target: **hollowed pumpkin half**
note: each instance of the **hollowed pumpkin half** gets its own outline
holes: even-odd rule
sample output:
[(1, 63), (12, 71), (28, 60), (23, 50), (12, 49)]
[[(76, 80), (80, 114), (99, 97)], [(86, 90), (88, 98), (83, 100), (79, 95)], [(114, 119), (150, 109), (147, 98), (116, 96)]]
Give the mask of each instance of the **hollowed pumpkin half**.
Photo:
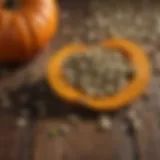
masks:
[(119, 39), (112, 39), (114, 40), (109, 40), (105, 41), (98, 45), (102, 46), (101, 47), (117, 49), (121, 51), (121, 53), (125, 55), (131, 63), (134, 68), (135, 73), (133, 78), (124, 89), (112, 96), (108, 96), (101, 98), (93, 98), (86, 95), (82, 93), (68, 84), (63, 76), (63, 66), (65, 58), (66, 58), (71, 55), (77, 53), (84, 54), (83, 50), (84, 51), (88, 51), (87, 50), (92, 48), (94, 46), (88, 46), (81, 44), (77, 44), (69, 45), (60, 50), (52, 56), (50, 60), (49, 61), (47, 71), (47, 78), (50, 85), (52, 89), (56, 91), (58, 95), (71, 102), (83, 104), (88, 107), (95, 110), (100, 111), (111, 111), (124, 107), (136, 98), (142, 93), (149, 82), (151, 74), (151, 71), (149, 62), (145, 53), (135, 44), (127, 40)]

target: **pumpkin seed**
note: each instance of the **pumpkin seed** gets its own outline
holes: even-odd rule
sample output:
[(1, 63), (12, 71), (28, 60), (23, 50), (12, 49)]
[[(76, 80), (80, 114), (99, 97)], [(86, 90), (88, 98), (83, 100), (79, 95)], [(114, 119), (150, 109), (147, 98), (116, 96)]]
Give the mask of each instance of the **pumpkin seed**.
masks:
[(63, 124), (59, 126), (59, 135), (64, 136), (69, 133), (70, 129), (70, 127), (68, 125), (64, 124)]
[(49, 130), (48, 135), (49, 138), (51, 138), (55, 137), (59, 135), (57, 128), (53, 128), (52, 130)]
[(110, 118), (106, 115), (100, 115), (98, 119), (97, 127), (98, 131), (105, 131), (111, 128), (112, 124), (112, 122)]
[(80, 123), (80, 117), (79, 116), (74, 114), (70, 114), (70, 116), (69, 114), (67, 118), (68, 122), (72, 125), (76, 125), (75, 126)]
[(28, 122), (26, 117), (19, 117), (17, 120), (17, 126), (22, 128), (27, 126)]

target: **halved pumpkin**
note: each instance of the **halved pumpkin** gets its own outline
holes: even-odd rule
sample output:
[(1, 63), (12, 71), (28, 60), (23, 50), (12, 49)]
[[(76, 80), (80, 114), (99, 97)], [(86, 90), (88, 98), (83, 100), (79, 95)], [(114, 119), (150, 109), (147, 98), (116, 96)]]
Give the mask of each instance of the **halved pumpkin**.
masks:
[(66, 58), (71, 55), (77, 53), (81, 54), (85, 54), (86, 53), (82, 51), (86, 51), (95, 46), (87, 46), (83, 44), (74, 44), (68, 45), (63, 48), (53, 55), (50, 59), (48, 63), (47, 70), (47, 78), (50, 85), (53, 90), (60, 96), (66, 100), (72, 102), (81, 104), (95, 110), (100, 111), (111, 111), (122, 108), (123, 107), (130, 103), (136, 98), (142, 94), (149, 82), (151, 75), (151, 69), (150, 64), (146, 55), (141, 48), (140, 48), (135, 44), (127, 40), (121, 39), (114, 39), (112, 40), (107, 40), (99, 44), (102, 47), (109, 48), (118, 49), (126, 56), (133, 66), (135, 71), (133, 79), (129, 82), (127, 86), (119, 92), (118, 91), (115, 95), (108, 97), (108, 96), (101, 98), (96, 98), (90, 97), (82, 93), (68, 84), (63, 76), (63, 63), (65, 59)]

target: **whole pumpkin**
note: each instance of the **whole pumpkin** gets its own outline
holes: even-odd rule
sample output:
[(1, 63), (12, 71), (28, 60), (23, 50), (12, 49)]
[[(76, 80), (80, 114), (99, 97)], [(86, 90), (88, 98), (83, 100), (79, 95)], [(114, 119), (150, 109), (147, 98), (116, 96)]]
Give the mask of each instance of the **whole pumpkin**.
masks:
[(57, 28), (58, 20), (58, 7), (56, 1), (57, 0), (21, 0), (21, 7), (19, 10), (15, 10), (3, 9), (1, 6), (0, 13), (0, 62), (11, 62), (24, 61), (28, 60), (32, 58), (37, 54), (39, 50), (45, 46), (55, 33)]

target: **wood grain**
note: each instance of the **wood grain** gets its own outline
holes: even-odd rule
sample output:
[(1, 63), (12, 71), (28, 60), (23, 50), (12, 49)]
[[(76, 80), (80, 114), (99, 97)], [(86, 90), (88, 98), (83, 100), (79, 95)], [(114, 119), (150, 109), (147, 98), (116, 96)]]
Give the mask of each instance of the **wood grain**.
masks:
[(48, 131), (54, 127), (66, 122), (61, 121), (63, 120), (47, 119), (49, 120), (41, 120), (37, 122), (36, 130), (36, 134), (34, 150), (34, 160), (44, 160), (42, 159), (50, 160), (54, 159), (55, 160), (75, 160), (75, 159), (79, 160), (83, 159), (86, 160), (90, 159), (95, 160), (99, 159), (104, 160), (113, 160), (115, 159), (120, 160), (124, 160), (126, 159), (131, 160), (133, 159), (131, 143), (123, 129), (119, 123), (113, 122), (113, 127), (104, 133), (100, 133), (96, 131), (96, 126), (93, 121), (83, 122), (76, 128), (72, 128), (70, 133), (63, 137), (59, 136), (50, 138), (48, 135)]
[(16, 160), (19, 159), (20, 149), (21, 151), (21, 144), (22, 138), (24, 134), (24, 130), (25, 128), (18, 127), (17, 124), (17, 115), (13, 112), (15, 111), (11, 110), (7, 109), (8, 110), (0, 110), (0, 159), (12, 160)]

